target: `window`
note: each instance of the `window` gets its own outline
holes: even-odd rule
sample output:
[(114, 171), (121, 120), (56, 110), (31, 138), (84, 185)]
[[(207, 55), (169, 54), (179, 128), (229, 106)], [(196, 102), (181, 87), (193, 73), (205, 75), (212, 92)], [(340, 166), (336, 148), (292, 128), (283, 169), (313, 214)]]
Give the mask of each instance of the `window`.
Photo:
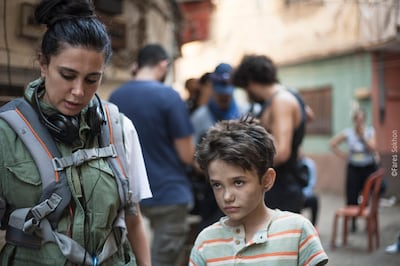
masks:
[(306, 134), (319, 135), (330, 135), (332, 131), (332, 89), (329, 85), (325, 87), (318, 87), (314, 88), (300, 89), (299, 91), (307, 105), (309, 105), (313, 111), (315, 115), (315, 119), (307, 124)]

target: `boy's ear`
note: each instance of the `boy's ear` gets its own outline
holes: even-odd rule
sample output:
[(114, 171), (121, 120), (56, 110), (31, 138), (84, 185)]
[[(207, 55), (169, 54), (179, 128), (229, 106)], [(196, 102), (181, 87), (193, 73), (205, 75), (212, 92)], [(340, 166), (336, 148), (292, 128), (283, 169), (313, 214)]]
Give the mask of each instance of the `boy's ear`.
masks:
[(269, 191), (272, 187), (274, 183), (276, 177), (276, 173), (274, 169), (272, 168), (268, 168), (264, 175), (262, 180), (265, 191)]

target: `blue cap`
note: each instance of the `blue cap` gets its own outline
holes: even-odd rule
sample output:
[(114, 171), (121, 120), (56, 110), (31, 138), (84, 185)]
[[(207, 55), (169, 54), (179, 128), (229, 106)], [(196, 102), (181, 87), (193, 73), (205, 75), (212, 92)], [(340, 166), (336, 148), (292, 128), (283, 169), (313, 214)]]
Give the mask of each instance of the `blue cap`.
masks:
[(234, 86), (232, 85), (230, 81), (233, 68), (228, 64), (226, 63), (221, 63), (216, 67), (214, 72), (211, 74), (211, 78), (213, 85), (213, 87), (215, 92), (221, 94), (232, 94), (234, 90)]

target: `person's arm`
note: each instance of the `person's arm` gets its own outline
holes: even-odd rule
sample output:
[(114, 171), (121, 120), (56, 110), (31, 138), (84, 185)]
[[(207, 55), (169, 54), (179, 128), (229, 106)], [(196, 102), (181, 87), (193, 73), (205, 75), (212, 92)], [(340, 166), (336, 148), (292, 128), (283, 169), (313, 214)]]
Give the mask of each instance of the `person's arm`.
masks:
[(138, 202), (143, 199), (152, 197), (152, 194), (149, 185), (145, 166), (141, 148), (136, 130), (131, 120), (125, 116), (121, 116), (121, 122), (123, 126), (125, 153), (127, 161), (127, 172), (129, 180), (129, 187), (132, 194), (132, 201), (135, 202), (134, 211), (130, 209), (125, 212), (125, 221), (128, 233), (128, 238), (137, 261), (137, 265), (144, 266), (151, 265), (151, 260), (150, 249), (147, 238), (147, 235), (144, 227), (143, 220)]
[(188, 165), (190, 165), (193, 163), (195, 147), (193, 141), (192, 136), (187, 136), (187, 137), (176, 139), (174, 141), (174, 145), (179, 157), (182, 162)]
[(137, 266), (151, 266), (151, 258), (149, 244), (147, 238), (147, 236), (143, 222), (143, 218), (141, 214), (139, 204), (136, 204), (137, 214), (135, 215), (131, 214), (127, 214), (125, 219), (128, 233), (128, 239), (136, 258)]
[(376, 151), (376, 140), (375, 133), (373, 129), (371, 129), (371, 133), (369, 137), (367, 138), (365, 138), (365, 134), (362, 135), (362, 138), (360, 135), (361, 141), (365, 144), (367, 148), (371, 153), (375, 153)]
[(345, 134), (343, 131), (332, 138), (329, 143), (332, 151), (334, 153), (339, 157), (345, 160), (349, 159), (348, 158), (348, 154), (340, 149), (339, 146), (346, 138)]

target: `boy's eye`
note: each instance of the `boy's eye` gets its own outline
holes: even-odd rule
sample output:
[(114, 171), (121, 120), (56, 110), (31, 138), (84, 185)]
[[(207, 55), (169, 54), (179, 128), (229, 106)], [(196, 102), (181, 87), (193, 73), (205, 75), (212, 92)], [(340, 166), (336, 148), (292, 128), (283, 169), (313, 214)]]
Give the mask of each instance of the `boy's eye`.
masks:
[(234, 186), (241, 186), (245, 183), (241, 180), (235, 180), (234, 184), (236, 185)]
[(211, 185), (213, 189), (217, 189), (221, 188), (221, 184), (219, 183), (212, 183)]

